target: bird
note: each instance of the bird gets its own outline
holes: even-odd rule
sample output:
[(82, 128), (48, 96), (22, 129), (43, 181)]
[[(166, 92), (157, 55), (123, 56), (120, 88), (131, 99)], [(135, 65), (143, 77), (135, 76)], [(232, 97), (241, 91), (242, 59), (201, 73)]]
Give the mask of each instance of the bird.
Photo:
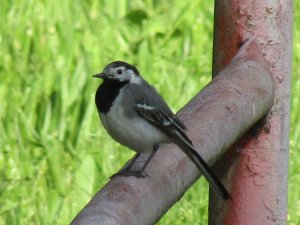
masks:
[[(159, 144), (170, 143), (175, 143), (191, 160), (205, 177), (217, 195), (226, 200), (232, 197), (204, 160), (198, 153), (192, 142), (186, 134), (186, 128), (182, 121), (172, 112), (170, 108), (162, 97), (141, 75), (139, 71), (135, 66), (123, 61), (115, 61), (108, 64), (101, 72), (92, 76), (104, 80), (97, 89), (95, 96), (95, 101), (98, 114), (105, 129), (114, 140), (123, 145), (136, 152), (137, 154), (126, 167), (115, 175), (144, 177), (144, 171), (147, 165), (159, 148)], [(136, 171), (130, 169), (141, 153), (148, 153), (149, 156), (140, 170)]]

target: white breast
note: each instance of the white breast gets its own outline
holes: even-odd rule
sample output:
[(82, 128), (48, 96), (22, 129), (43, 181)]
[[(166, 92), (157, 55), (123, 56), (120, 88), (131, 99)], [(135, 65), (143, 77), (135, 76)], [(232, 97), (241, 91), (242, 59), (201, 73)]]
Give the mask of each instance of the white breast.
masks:
[(131, 118), (128, 117), (121, 108), (120, 104), (124, 97), (120, 92), (120, 98), (117, 98), (110, 110), (107, 114), (99, 113), (100, 118), (103, 125), (107, 131), (116, 141), (129, 148), (137, 152), (147, 152), (152, 151), (154, 145), (157, 144), (169, 142), (169, 141), (165, 134), (163, 133), (144, 119), (138, 116)]

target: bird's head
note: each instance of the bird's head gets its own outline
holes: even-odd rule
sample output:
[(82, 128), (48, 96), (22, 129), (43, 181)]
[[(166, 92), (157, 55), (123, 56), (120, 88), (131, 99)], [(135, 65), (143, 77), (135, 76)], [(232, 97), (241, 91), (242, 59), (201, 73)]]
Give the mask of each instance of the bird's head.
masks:
[(136, 67), (125, 62), (121, 61), (114, 61), (106, 66), (103, 71), (103, 72), (93, 75), (93, 77), (100, 78), (104, 80), (112, 80), (122, 82), (139, 83), (141, 82), (141, 78), (139, 72)]

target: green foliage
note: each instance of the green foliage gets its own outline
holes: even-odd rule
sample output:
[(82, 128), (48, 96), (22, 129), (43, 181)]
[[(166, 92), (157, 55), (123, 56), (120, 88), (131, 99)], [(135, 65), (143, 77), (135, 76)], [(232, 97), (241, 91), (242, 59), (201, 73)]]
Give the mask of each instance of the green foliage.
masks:
[[(211, 72), (213, 17), (213, 2), (195, 1), (168, 0), (73, 1), (69, 0), (59, 1), (20, 1), (0, 1), (0, 104), (0, 224), (67, 224), (95, 193), (102, 186), (107, 182), (107, 178), (118, 170), (133, 153), (111, 140), (100, 125), (94, 102), (94, 94), (99, 82), (90, 76), (101, 71), (106, 64), (114, 60), (123, 60), (137, 65), (146, 80), (155, 85), (160, 92), (176, 112), (201, 88), (210, 80)], [(295, 42), (294, 49), (294, 73), (292, 106), (291, 159), (290, 208), (289, 221), (293, 224), (298, 224), (299, 212), (299, 200), (300, 194), (297, 183), (299, 179), (299, 141), (300, 129), (298, 116), (300, 83), (296, 76), (299, 76), (300, 50), (299, 43)], [(201, 179), (185, 195), (182, 200), (163, 217), (159, 224), (207, 224), (207, 184)], [(299, 40), (300, 3), (296, 2), (295, 27), (295, 40)]]
[(293, 57), (293, 73), (291, 86), (292, 92), (291, 99), (291, 103), (290, 140), (290, 153), (289, 176), (289, 188), (288, 186), (289, 195), (288, 224), (293, 225), (300, 225), (300, 210), (299, 212), (300, 204), (300, 188), (299, 190), (300, 182), (300, 175), (299, 171), (300, 163), (300, 106), (300, 98), (299, 100), (300, 92), (300, 66), (300, 41), (300, 1), (294, 1), (294, 30)]

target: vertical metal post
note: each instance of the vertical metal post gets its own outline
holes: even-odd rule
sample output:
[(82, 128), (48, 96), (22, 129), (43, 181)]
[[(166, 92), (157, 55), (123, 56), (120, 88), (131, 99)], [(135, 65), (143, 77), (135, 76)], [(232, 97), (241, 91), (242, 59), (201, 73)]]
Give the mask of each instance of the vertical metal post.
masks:
[(275, 94), (275, 103), (269, 115), (238, 141), (216, 166), (223, 178), (223, 182), (230, 187), (233, 201), (226, 203), (222, 202), (210, 191), (209, 225), (229, 225), (286, 224), (287, 214), (288, 155), (289, 137), (290, 102), (290, 85), (292, 53), (293, 0), (280, 0), (276, 1), (262, 0), (215, 0), (215, 8), (214, 50), (213, 63), (213, 76), (217, 75), (230, 61), (244, 41), (249, 38), (254, 38), (259, 43), (261, 51), (271, 66), (276, 89)]

